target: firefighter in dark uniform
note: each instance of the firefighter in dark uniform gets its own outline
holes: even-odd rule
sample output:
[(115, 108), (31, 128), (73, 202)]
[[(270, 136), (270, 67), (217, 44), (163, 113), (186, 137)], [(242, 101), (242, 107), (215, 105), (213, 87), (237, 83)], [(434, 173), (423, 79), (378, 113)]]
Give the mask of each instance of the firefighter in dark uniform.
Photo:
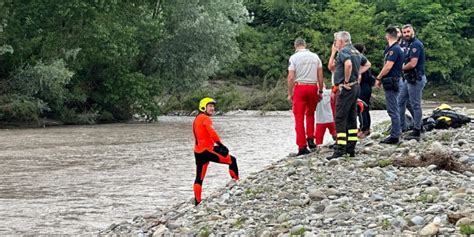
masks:
[[(358, 140), (357, 133), (357, 121), (356, 102), (360, 92), (360, 88), (358, 81), (360, 73), (367, 70), (369, 65), (363, 67), (361, 71), (361, 61), (364, 66), (368, 60), (354, 48), (351, 42), (350, 32), (342, 31), (336, 34), (336, 38), (333, 47), (329, 65), (334, 67), (334, 83), (340, 87), (337, 97), (336, 108), (336, 120), (335, 118), (337, 136), (335, 150), (332, 156), (326, 158), (329, 160), (341, 157), (347, 154), (351, 156), (355, 156), (355, 147)], [(335, 51), (338, 51), (336, 58)]]

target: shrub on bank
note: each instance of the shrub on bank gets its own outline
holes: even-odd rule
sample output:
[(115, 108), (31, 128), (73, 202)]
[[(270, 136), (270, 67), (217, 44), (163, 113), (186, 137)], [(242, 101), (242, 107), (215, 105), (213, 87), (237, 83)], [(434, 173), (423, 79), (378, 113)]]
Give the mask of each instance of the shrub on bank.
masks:
[(28, 96), (15, 94), (0, 95), (0, 121), (3, 121), (3, 123), (38, 123), (40, 116), (44, 111), (48, 111), (49, 109), (45, 102), (40, 99)]

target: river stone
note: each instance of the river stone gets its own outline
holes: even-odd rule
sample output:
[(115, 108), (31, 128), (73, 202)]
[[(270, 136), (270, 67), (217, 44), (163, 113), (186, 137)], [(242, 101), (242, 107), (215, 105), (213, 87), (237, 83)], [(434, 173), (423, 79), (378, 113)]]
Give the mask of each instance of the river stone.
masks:
[(319, 204), (315, 206), (313, 210), (315, 214), (316, 213), (317, 215), (317, 213), (321, 213), (324, 212), (326, 207), (324, 205), (320, 204)]
[(277, 219), (278, 222), (281, 223), (287, 221), (289, 217), (289, 215), (285, 213), (281, 214), (280, 214)]
[(441, 190), (437, 187), (430, 187), (426, 188), (424, 192), (428, 194), (431, 194), (436, 196), (439, 195), (440, 191)]
[(339, 191), (333, 188), (328, 188), (330, 189), (325, 190), (325, 192), (327, 196), (331, 196), (338, 195), (339, 192), (337, 192)]
[(466, 217), (459, 219), (456, 223), (456, 227), (459, 227), (461, 225), (472, 225), (474, 224), (474, 220), (467, 217)]
[(165, 225), (162, 224), (158, 225), (158, 226), (153, 233), (152, 237), (159, 237), (163, 236), (166, 231), (168, 231), (168, 229)]
[(303, 166), (303, 161), (299, 159), (297, 159), (293, 161), (292, 164), (294, 167)]
[(374, 140), (378, 139), (382, 137), (382, 134), (377, 132), (373, 132), (369, 137), (369, 138)]
[(434, 235), (438, 233), (439, 229), (439, 225), (438, 225), (434, 223), (430, 223), (424, 227), (419, 231), (419, 234), (423, 236)]
[(289, 204), (292, 206), (298, 206), (302, 205), (301, 201), (296, 199), (292, 199), (294, 200), (290, 200)]
[(386, 171), (385, 174), (385, 180), (389, 181), (390, 182), (396, 181), (395, 180), (399, 177), (396, 174), (390, 171)]
[(339, 164), (339, 161), (335, 159), (330, 160), (327, 164), (327, 166), (332, 167), (330, 166), (335, 166)]
[(415, 216), (411, 218), (410, 221), (411, 223), (415, 225), (420, 226), (425, 224), (424, 218), (420, 216)]
[(425, 213), (430, 214), (434, 214), (438, 213), (444, 209), (443, 206), (436, 204), (434, 205), (433, 205), (427, 209), (426, 208)]
[(371, 198), (369, 198), (373, 201), (383, 201), (384, 199), (384, 197), (382, 195), (378, 194), (372, 194)]
[(465, 193), (456, 193), (451, 197), (455, 198), (459, 198), (462, 199), (466, 198), (467, 194)]
[(326, 199), (327, 198), (326, 194), (325, 194), (320, 190), (317, 189), (313, 189), (309, 191), (309, 197), (312, 199), (310, 200), (319, 201)]
[(392, 219), (391, 224), (394, 227), (399, 229), (403, 229), (407, 224), (407, 223), (402, 217), (398, 216), (396, 218)]
[(431, 151), (435, 152), (436, 153), (444, 153), (446, 148), (444, 147), (443, 146), (440, 142), (436, 141), (432, 143), (430, 147)]
[(384, 150), (380, 152), (380, 155), (385, 157), (389, 157), (395, 152), (396, 148), (394, 147), (389, 146), (391, 147), (386, 147), (386, 149), (384, 149)]
[(382, 175), (383, 174), (382, 171), (379, 170), (375, 168), (368, 168), (367, 171), (371, 176), (378, 177)]
[(377, 233), (374, 231), (370, 229), (366, 230), (363, 234), (363, 237), (374, 237)]
[(300, 233), (304, 230), (304, 226), (302, 225), (299, 225), (292, 227), (290, 232), (294, 235), (295, 234), (302, 234)]

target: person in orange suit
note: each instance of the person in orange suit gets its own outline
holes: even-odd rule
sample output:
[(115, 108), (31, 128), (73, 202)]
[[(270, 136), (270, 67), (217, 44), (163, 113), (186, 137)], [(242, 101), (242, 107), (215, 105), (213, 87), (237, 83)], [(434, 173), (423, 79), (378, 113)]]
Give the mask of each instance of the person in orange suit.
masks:
[(230, 155), (227, 147), (223, 145), (220, 138), (212, 125), (212, 121), (211, 116), (214, 114), (216, 101), (212, 98), (206, 97), (201, 100), (199, 104), (199, 113), (194, 120), (193, 125), (193, 131), (195, 139), (194, 151), (196, 166), (196, 176), (193, 188), (195, 197), (195, 205), (197, 205), (201, 202), (202, 184), (210, 161), (211, 162), (225, 164), (229, 165), (229, 172), (232, 179), (239, 180), (238, 169), (236, 158)]

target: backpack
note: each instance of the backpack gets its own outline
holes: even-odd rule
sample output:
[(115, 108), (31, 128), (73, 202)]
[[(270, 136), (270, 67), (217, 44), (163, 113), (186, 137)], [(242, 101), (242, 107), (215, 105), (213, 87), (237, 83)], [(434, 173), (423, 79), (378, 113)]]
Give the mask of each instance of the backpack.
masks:
[(456, 112), (452, 110), (437, 110), (435, 109), (430, 117), (434, 119), (436, 122), (435, 128), (437, 129), (458, 128), (466, 124), (471, 122), (472, 118), (469, 117), (463, 114)]

